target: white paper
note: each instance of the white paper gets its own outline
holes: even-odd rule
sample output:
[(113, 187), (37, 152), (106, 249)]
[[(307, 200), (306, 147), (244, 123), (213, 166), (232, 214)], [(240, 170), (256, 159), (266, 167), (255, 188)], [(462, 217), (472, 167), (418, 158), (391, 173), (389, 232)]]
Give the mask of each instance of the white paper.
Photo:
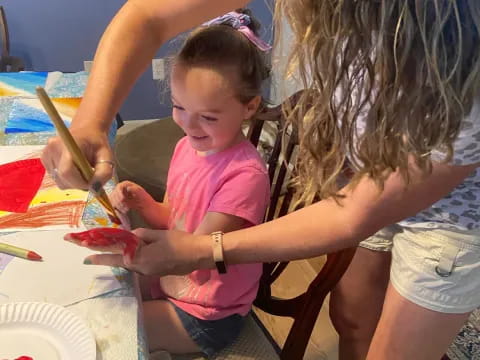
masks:
[[(27, 145), (25, 146), (0, 146), (0, 164), (3, 164), (23, 159), (34, 157), (40, 157), (42, 151), (45, 145)], [(36, 156), (29, 156), (34, 155)]]
[(62, 240), (67, 231), (36, 231), (34, 232), (21, 232), (0, 236), (0, 241), (39, 253), (44, 260), (39, 262), (17, 258), (11, 260), (0, 275), (0, 302), (27, 301), (34, 301), (47, 302), (65, 305), (93, 297), (121, 288), (121, 284), (115, 277), (110, 268), (106, 266), (84, 265), (83, 259), (94, 252), (90, 250)]
[(138, 343), (137, 325), (138, 303), (136, 298), (132, 297), (112, 297), (108, 298), (97, 298), (88, 300), (72, 306), (68, 307), (69, 310), (79, 315), (87, 322), (95, 337), (97, 345), (97, 360), (126, 360), (137, 359)]

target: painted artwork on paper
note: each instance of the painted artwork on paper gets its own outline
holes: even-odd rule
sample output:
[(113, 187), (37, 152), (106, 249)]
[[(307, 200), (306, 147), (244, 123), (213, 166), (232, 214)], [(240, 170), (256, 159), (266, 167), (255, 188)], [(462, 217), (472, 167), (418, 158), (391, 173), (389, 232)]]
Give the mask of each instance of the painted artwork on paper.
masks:
[[(55, 131), (54, 126), (38, 99), (19, 98), (14, 101), (5, 126), (5, 133), (38, 132), (50, 132)], [(52, 101), (67, 126), (68, 127), (80, 104), (81, 98), (53, 98)]]
[[(81, 219), (86, 204), (88, 193), (80, 190), (60, 190), (50, 176), (45, 172), (39, 169), (39, 158), (43, 146), (0, 146), (0, 166), (6, 169), (16, 169), (16, 171), (6, 171), (0, 172), (0, 183), (7, 184), (0, 186), (0, 194), (8, 194), (10, 189), (10, 195), (1, 197), (0, 206), (0, 232), (21, 231), (36, 229), (46, 230), (51, 229), (67, 229), (78, 228), (82, 226)], [(32, 192), (35, 193), (32, 198)]]
[(38, 85), (44, 87), (48, 76), (48, 72), (12, 72), (10, 73), (0, 73), (0, 96), (20, 96), (35, 97), (35, 90)]
[(45, 170), (39, 158), (20, 160), (4, 164), (0, 164), (0, 211), (6, 211), (19, 213), (23, 213), (27, 212), (30, 203), (38, 191), (44, 178)]

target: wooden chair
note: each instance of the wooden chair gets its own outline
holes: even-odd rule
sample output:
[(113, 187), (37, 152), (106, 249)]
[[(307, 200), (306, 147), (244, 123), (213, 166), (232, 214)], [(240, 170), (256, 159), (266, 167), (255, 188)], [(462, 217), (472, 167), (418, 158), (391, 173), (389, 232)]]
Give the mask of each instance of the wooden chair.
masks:
[[(319, 313), (326, 296), (335, 286), (344, 274), (352, 259), (356, 249), (351, 248), (327, 255), (327, 260), (320, 272), (310, 284), (304, 293), (294, 298), (288, 299), (282, 299), (272, 296), (271, 287), (288, 265), (288, 262), (270, 263), (264, 264), (263, 273), (260, 283), (258, 294), (254, 305), (264, 311), (273, 315), (292, 317), (294, 321), (280, 355), (280, 359), (291, 360), (302, 359)], [(295, 149), (298, 145), (298, 135), (293, 127), (290, 135), (286, 136), (285, 150), (283, 154), (284, 159), (280, 160), (282, 145), (282, 136), (277, 136), (270, 156), (268, 160), (268, 168), (271, 184), (271, 201), (266, 215), (265, 222), (286, 215), (291, 207), (291, 203), (294, 198), (294, 189), (289, 186), (285, 187), (285, 183), (288, 179), (287, 175), (289, 171), (288, 166), (295, 162), (294, 155)], [(275, 121), (280, 132), (285, 125), (285, 119), (280, 106), (268, 110), (270, 113), (266, 121)], [(250, 140), (257, 146), (265, 121), (257, 120), (253, 125), (250, 132)], [(300, 91), (289, 98), (291, 106), (295, 105), (304, 92)]]
[[(305, 291), (301, 295), (288, 299), (282, 299), (272, 296), (271, 286), (288, 266), (289, 262), (269, 263), (264, 264), (258, 293), (254, 305), (267, 313), (278, 316), (291, 317), (294, 321), (283, 347), (278, 353), (278, 347), (271, 344), (272, 340), (269, 334), (263, 334), (265, 329), (256, 316), (250, 316), (244, 329), (236, 342), (219, 354), (216, 359), (240, 360), (245, 359), (263, 359), (299, 360), (303, 357), (317, 318), (326, 296), (336, 285), (347, 269), (355, 253), (355, 247), (327, 255), (327, 261), (321, 270)], [(284, 151), (282, 155), (282, 131), (285, 125), (285, 118), (280, 105), (269, 109), (260, 117), (264, 120), (257, 120), (249, 127), (248, 136), (250, 140), (255, 146), (260, 147), (262, 153), (267, 147), (266, 154), (269, 175), (271, 183), (271, 201), (264, 221), (269, 221), (288, 213), (295, 195), (292, 187), (287, 186), (288, 176), (295, 161), (295, 150), (298, 145), (298, 137), (294, 128), (285, 137)], [(152, 354), (151, 359), (199, 360), (204, 358), (200, 355), (169, 355), (160, 353)], [(269, 129), (276, 129), (275, 140), (272, 147), (262, 145), (261, 139), (266, 130), (267, 124)], [(301, 91), (292, 96), (287, 100), (293, 106), (305, 92)]]
[(1, 5), (0, 8), (0, 31), (2, 44), (2, 48), (0, 58), (0, 72), (16, 72), (25, 70), (25, 66), (23, 60), (18, 57), (10, 56), (10, 48), (9, 35), (6, 17), (4, 9)]

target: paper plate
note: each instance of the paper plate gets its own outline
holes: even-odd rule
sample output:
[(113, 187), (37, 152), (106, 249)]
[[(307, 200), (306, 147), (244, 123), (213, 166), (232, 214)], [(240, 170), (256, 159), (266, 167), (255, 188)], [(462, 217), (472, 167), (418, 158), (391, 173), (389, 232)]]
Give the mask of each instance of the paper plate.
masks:
[(94, 338), (92, 333), (83, 320), (63, 307), (55, 304), (31, 302), (10, 303), (0, 304), (0, 359), (15, 359), (21, 356), (29, 356), (35, 360), (96, 360), (96, 347)]

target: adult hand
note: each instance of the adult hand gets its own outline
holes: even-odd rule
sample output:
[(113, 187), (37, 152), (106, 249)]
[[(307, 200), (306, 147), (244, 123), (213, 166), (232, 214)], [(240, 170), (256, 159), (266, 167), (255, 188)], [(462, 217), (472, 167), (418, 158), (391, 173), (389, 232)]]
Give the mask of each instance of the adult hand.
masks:
[(106, 133), (98, 129), (91, 127), (76, 127), (71, 126), (70, 132), (83, 153), (89, 162), (95, 170), (94, 176), (89, 184), (87, 183), (73, 162), (72, 156), (59, 137), (54, 137), (49, 140), (47, 145), (44, 149), (41, 158), (43, 164), (47, 171), (55, 181), (60, 189), (74, 188), (85, 189), (92, 187), (96, 189), (112, 177), (113, 169), (113, 155), (108, 142), (108, 137)]
[[(196, 235), (178, 231), (154, 230), (141, 228), (131, 231), (139, 238), (139, 242), (135, 255), (131, 260), (126, 256), (122, 255), (118, 246), (110, 248), (106, 247), (101, 249), (97, 247), (89, 247), (94, 250), (107, 251), (115, 252), (108, 254), (97, 254), (89, 256), (85, 259), (85, 264), (103, 265), (117, 267), (123, 267), (136, 272), (146, 275), (168, 275), (172, 274), (179, 275), (187, 274), (197, 269), (214, 267), (210, 236)], [(78, 245), (85, 246), (85, 244), (73, 241)], [(66, 240), (72, 241), (67, 235)]]

